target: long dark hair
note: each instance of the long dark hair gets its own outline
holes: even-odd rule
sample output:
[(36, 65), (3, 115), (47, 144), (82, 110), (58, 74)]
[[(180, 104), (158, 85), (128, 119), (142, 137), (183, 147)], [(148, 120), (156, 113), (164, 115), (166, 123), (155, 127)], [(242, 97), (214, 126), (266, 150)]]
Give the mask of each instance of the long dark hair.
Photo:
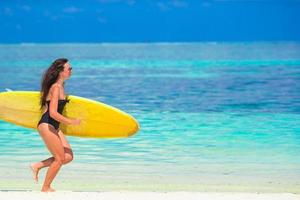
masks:
[(59, 58), (54, 61), (48, 69), (44, 72), (41, 83), (40, 100), (40, 108), (42, 111), (43, 106), (46, 105), (46, 99), (50, 89), (52, 85), (53, 84), (57, 81), (59, 77), (59, 73), (64, 70), (64, 64), (68, 62), (68, 59), (66, 58)]

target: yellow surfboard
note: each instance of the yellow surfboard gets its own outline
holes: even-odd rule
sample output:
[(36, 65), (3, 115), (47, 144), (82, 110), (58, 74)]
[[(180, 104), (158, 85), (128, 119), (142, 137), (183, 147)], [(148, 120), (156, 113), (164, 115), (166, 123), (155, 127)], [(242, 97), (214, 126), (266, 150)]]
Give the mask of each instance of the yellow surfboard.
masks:
[[(66, 135), (82, 137), (97, 138), (117, 138), (128, 137), (136, 133), (139, 129), (139, 124), (132, 116), (116, 108), (100, 102), (77, 96), (69, 95), (68, 97), (69, 101), (64, 108), (63, 115), (69, 118), (77, 118), (81, 119), (80, 125), (66, 125), (60, 122), (60, 128)], [(37, 129), (37, 124), (41, 117), (43, 111), (39, 110), (40, 92), (38, 91), (8, 91), (0, 93), (0, 119), (14, 124), (29, 128)]]

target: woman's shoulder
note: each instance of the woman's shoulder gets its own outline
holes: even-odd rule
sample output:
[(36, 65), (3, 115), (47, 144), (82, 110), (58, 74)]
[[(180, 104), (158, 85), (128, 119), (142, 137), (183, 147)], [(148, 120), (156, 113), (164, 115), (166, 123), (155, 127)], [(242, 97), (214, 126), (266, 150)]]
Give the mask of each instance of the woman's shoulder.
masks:
[(59, 92), (64, 89), (63, 88), (61, 85), (60, 85), (56, 83), (55, 83), (50, 87), (49, 91), (51, 92), (55, 90), (57, 90)]
[(64, 90), (62, 86), (56, 83), (55, 83), (50, 87), (49, 92), (50, 96), (54, 95), (52, 94), (54, 93), (58, 93), (59, 94), (64, 93)]

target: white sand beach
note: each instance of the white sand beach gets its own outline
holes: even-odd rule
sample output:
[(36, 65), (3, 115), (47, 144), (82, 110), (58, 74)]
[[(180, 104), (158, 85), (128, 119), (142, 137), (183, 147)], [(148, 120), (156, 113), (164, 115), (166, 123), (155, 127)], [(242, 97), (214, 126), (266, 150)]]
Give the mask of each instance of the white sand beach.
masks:
[(37, 191), (25, 191), (1, 190), (0, 195), (0, 200), (41, 200), (45, 199), (58, 200), (86, 200), (84, 199), (93, 200), (141, 200), (139, 199), (148, 200), (206, 200), (210, 199), (219, 200), (300, 200), (300, 194), (286, 193), (228, 193), (192, 192), (131, 192), (127, 191), (121, 192), (83, 192), (61, 191), (56, 192), (52, 193), (44, 193)]

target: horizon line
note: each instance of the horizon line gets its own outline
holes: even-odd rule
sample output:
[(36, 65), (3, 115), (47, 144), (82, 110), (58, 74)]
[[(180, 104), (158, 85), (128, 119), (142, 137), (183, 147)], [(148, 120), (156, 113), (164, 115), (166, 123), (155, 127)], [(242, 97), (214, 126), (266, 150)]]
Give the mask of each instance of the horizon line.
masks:
[(272, 43), (272, 42), (276, 43), (280, 43), (287, 42), (285, 43), (294, 42), (300, 42), (300, 40), (231, 40), (216, 40), (218, 41), (213, 40), (209, 41), (205, 41), (153, 41), (147, 42), (127, 41), (129, 42), (121, 41), (117, 41), (119, 42), (114, 41), (106, 42), (108, 41), (102, 42), (98, 42), (100, 41), (94, 42), (45, 42), (21, 42), (1, 43), (0, 41), (0, 45), (27, 45), (46, 44), (50, 45), (53, 44), (180, 44), (199, 43)]

